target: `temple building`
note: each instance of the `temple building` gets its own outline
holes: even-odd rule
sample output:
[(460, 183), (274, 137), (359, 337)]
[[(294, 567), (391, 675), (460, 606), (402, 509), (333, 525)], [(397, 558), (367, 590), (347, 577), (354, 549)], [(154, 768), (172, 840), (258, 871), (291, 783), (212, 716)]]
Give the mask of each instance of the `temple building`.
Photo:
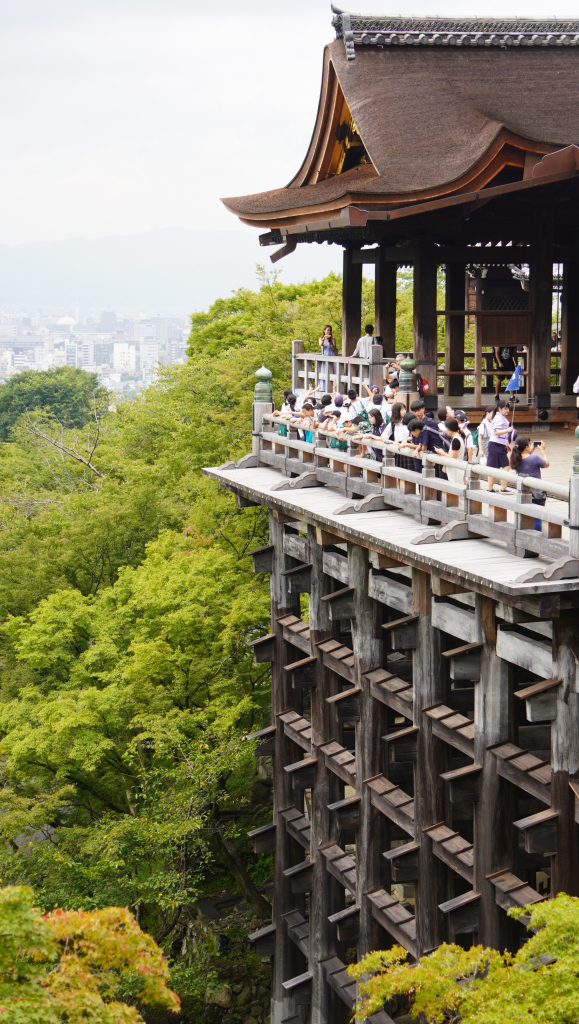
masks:
[[(372, 435), (373, 458), (320, 425), (306, 431), (274, 414), (270, 371), (260, 368), (253, 406), (251, 453), (204, 472), (236, 496), (237, 507), (269, 509), (269, 543), (251, 553), (254, 572), (270, 574), (271, 628), (252, 643), (256, 663), (272, 664), (272, 721), (253, 735), (256, 755), (273, 765), (273, 817), (251, 833), (256, 854), (273, 852), (273, 919), (250, 936), (256, 955), (272, 957), (272, 1024), (345, 1024), (361, 1002), (347, 966), (369, 952), (400, 944), (415, 961), (447, 941), (516, 951), (529, 936), (527, 915), (518, 920), (509, 915), (562, 892), (579, 896), (579, 471), (563, 484), (424, 451), (408, 468), (393, 443)], [(339, 244), (344, 251), (342, 352), (337, 357), (305, 352), (302, 341), (293, 341), (293, 390), (324, 380), (341, 390), (384, 381), (385, 354), (394, 353), (397, 267), (414, 268), (414, 354), (431, 404), (463, 404), (475, 421), (494, 390), (494, 346), (516, 348), (525, 374), (516, 423), (577, 423), (572, 387), (579, 370), (579, 22), (375, 17), (335, 12), (336, 40), (326, 47), (318, 115), (308, 153), (297, 176), (283, 189), (225, 201), (244, 223), (262, 228), (261, 243), (286, 257), (301, 243)], [(377, 344), (368, 359), (352, 355), (360, 333), (362, 269), (375, 263)], [(407, 1002), (394, 1000), (367, 1019), (373, 1024), (409, 1021)], [(560, 346), (552, 348), (553, 294), (562, 299)], [(442, 266), (446, 276), (446, 308), (437, 310), (437, 278)], [(437, 353), (437, 318), (445, 317), (445, 353)], [(498, 493), (492, 486), (501, 479), (513, 487)]]
[[(364, 263), (375, 264), (375, 333), (382, 338), (386, 357), (395, 353), (397, 267), (414, 268), (414, 356), (432, 408), (443, 394), (469, 410), (474, 422), (493, 391), (493, 347), (516, 346), (524, 373), (519, 422), (568, 423), (576, 418), (572, 387), (579, 373), (579, 194), (577, 178), (579, 171), (579, 21), (403, 18), (353, 15), (333, 9), (336, 40), (325, 48), (319, 107), (310, 145), (300, 170), (287, 186), (254, 195), (224, 199), (224, 204), (246, 224), (260, 228), (261, 246), (280, 246), (271, 259), (286, 257), (300, 244), (325, 243), (343, 246), (342, 356), (351, 356), (361, 332), (361, 290)], [(445, 269), (446, 295), (445, 309), (437, 309), (437, 269)], [(437, 352), (438, 317), (445, 317), (445, 352)], [(558, 323), (553, 324), (553, 294), (557, 296)], [(465, 350), (465, 328), (475, 337)]]

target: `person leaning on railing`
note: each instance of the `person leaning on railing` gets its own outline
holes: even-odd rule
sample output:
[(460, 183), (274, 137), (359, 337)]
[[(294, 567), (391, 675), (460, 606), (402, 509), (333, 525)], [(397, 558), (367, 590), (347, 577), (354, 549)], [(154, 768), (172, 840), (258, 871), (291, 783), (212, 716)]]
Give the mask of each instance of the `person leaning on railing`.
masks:
[(424, 425), (422, 421), (414, 415), (407, 421), (406, 425), (410, 435), (400, 444), (400, 452), (404, 457), (409, 458), (411, 451), (414, 471), (422, 473), (422, 460), (416, 456), (424, 449), (422, 443), (422, 436)]
[[(520, 475), (541, 479), (541, 469), (549, 467), (549, 462), (545, 457), (545, 442), (532, 442), (528, 436), (521, 435), (513, 442), (510, 459), (510, 468)], [(531, 488), (532, 503), (541, 506), (545, 505), (547, 495), (545, 491), (539, 488)], [(534, 530), (541, 532), (542, 527), (540, 519), (534, 519)]]
[(458, 464), (456, 469), (452, 467), (447, 467), (446, 471), (448, 480), (452, 483), (461, 485), (464, 484), (465, 469), (464, 464), (465, 441), (460, 432), (459, 424), (456, 418), (452, 417), (445, 421), (445, 425), (447, 433), (450, 439), (450, 447), (448, 452), (440, 448), (435, 448), (435, 453), (440, 456), (445, 456), (457, 460)]

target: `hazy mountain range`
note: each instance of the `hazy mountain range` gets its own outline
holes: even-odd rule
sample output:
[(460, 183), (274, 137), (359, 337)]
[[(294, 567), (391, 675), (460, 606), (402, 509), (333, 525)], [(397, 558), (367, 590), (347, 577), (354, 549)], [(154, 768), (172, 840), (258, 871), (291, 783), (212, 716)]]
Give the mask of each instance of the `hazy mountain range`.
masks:
[[(212, 231), (165, 228), (139, 234), (88, 239), (78, 238), (0, 246), (0, 306), (6, 310), (42, 307), (97, 307), (121, 309), (139, 307), (150, 312), (173, 310), (187, 312), (206, 308), (216, 297), (225, 297), (235, 288), (256, 286), (255, 267), (258, 262), (272, 268), (269, 256), (273, 249), (259, 247), (258, 231)], [(297, 251), (278, 263), (284, 282), (293, 282), (324, 276), (331, 269), (340, 270), (342, 253), (338, 246), (300, 245)]]

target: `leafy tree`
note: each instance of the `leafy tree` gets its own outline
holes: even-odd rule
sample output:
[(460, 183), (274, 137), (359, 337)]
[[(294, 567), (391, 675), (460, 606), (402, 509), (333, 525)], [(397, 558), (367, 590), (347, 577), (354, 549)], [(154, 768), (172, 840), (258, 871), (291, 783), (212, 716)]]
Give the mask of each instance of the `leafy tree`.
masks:
[(126, 910), (112, 907), (94, 912), (55, 910), (45, 916), (34, 904), (32, 890), (23, 886), (0, 888), (0, 1012), (8, 1024), (77, 1024), (89, 1020), (97, 1024), (136, 1024), (143, 1020), (136, 1007), (116, 999), (123, 987), (132, 991), (132, 1002), (155, 1005), (178, 1013), (179, 999), (167, 984), (169, 969), (163, 955), (152, 939), (140, 930), (133, 916)]
[(560, 893), (552, 900), (508, 912), (512, 917), (528, 919), (528, 926), (536, 933), (513, 955), (477, 945), (465, 950), (456, 945), (443, 944), (415, 965), (407, 964), (407, 952), (398, 945), (387, 951), (371, 953), (349, 969), (351, 976), (359, 980), (362, 1001), (356, 1019), (363, 1020), (395, 996), (409, 999), (413, 1020), (426, 1020), (432, 1024), (515, 1024), (531, 1019), (546, 1024), (569, 1024), (579, 1018), (579, 899)]
[[(318, 340), (326, 323), (331, 324), (339, 348), (341, 342), (342, 312), (341, 276), (332, 272), (325, 279), (299, 284), (284, 285), (279, 279), (280, 271), (266, 272), (263, 267), (257, 267), (260, 290), (240, 289), (229, 298), (216, 300), (206, 312), (193, 313), (191, 320), (192, 326), (188, 351), (191, 356), (214, 357), (225, 351), (247, 345), (254, 339), (269, 340), (273, 345), (282, 340), (301, 339), (308, 350), (318, 351)], [(363, 284), (362, 323), (372, 321), (374, 313), (373, 281), (365, 279)]]
[[(207, 860), (217, 856), (247, 890), (251, 881), (229, 844), (231, 814), (248, 813), (253, 767), (252, 746), (237, 739), (269, 705), (268, 675), (262, 666), (253, 666), (248, 641), (267, 629), (269, 600), (230, 540), (227, 551), (196, 543), (194, 536), (166, 532), (150, 545), (142, 566), (122, 569), (115, 584), (92, 597), (73, 589), (57, 591), (39, 603), (29, 618), (9, 617), (4, 629), (6, 649), (15, 667), (4, 672), (4, 700), (0, 705), (0, 731), (6, 788), (0, 792), (0, 834), (10, 845), (0, 859), (4, 877), (33, 881), (46, 901), (79, 906), (104, 906), (114, 902), (141, 908), (155, 933), (162, 936), (176, 909), (198, 897)], [(249, 898), (261, 905), (254, 891)]]
[(0, 438), (5, 441), (10, 439), (12, 429), (24, 412), (42, 409), (64, 426), (81, 428), (92, 418), (95, 400), (101, 410), (108, 400), (106, 389), (98, 387), (98, 376), (70, 366), (63, 366), (45, 371), (27, 370), (13, 376), (0, 388)]

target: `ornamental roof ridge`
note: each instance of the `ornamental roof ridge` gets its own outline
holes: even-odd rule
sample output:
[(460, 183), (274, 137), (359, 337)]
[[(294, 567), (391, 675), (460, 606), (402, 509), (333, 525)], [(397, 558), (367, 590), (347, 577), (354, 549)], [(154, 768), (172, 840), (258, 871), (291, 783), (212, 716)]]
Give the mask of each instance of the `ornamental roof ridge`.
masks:
[(332, 4), (333, 17), (332, 22), (338, 39), (343, 39), (348, 60), (354, 60), (356, 47), (423, 46), (439, 47), (458, 46), (507, 49), (520, 47), (579, 46), (579, 20), (565, 20), (554, 17), (538, 19), (510, 17), (494, 18), (473, 16), (465, 18), (447, 17), (380, 16), (357, 14), (343, 11)]

